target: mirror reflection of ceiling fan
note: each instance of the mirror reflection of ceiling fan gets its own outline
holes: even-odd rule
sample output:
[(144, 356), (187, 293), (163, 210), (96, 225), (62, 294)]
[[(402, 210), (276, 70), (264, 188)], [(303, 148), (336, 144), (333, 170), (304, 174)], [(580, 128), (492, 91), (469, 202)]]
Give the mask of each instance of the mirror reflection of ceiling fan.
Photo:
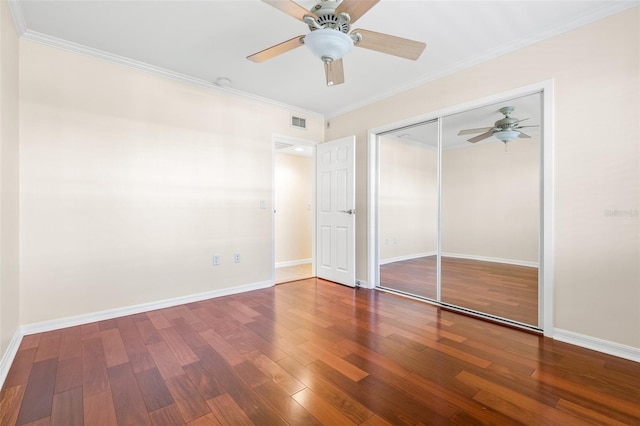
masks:
[(533, 125), (523, 126), (519, 124), (529, 118), (521, 119), (509, 116), (515, 109), (514, 107), (508, 106), (498, 109), (505, 117), (495, 122), (493, 127), (491, 127), (461, 130), (458, 135), (481, 133), (481, 134), (470, 139), (468, 139), (468, 142), (475, 143), (493, 136), (505, 143), (506, 143), (516, 138), (530, 138), (530, 136), (520, 131), (520, 129), (530, 127), (538, 127), (538, 125)]
[(310, 32), (306, 35), (300, 35), (249, 56), (246, 58), (255, 62), (262, 62), (301, 46), (305, 45), (324, 62), (327, 86), (331, 86), (344, 83), (344, 74), (342, 57), (350, 51), (354, 45), (360, 47), (412, 60), (417, 60), (426, 47), (425, 43), (402, 38), (372, 31), (361, 29), (351, 31), (351, 25), (374, 6), (380, 0), (320, 0), (315, 6), (308, 10), (291, 0), (261, 0), (264, 2), (305, 23), (309, 26)]

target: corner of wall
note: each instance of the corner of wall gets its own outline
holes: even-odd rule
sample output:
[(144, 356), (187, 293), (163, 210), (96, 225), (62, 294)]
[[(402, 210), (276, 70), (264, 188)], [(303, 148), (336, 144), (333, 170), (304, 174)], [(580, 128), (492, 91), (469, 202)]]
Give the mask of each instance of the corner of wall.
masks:
[(4, 380), (21, 339), (19, 328), (19, 312), (18, 308), (19, 290), (19, 118), (19, 100), (18, 95), (19, 73), (18, 65), (19, 47), (18, 33), (13, 20), (9, 2), (1, 0), (0, 5), (0, 151), (0, 323), (0, 383)]
[(6, 350), (3, 355), (0, 359), (0, 390), (4, 385), (4, 383), (8, 375), (11, 366), (17, 354), (23, 335), (19, 328), (14, 334)]

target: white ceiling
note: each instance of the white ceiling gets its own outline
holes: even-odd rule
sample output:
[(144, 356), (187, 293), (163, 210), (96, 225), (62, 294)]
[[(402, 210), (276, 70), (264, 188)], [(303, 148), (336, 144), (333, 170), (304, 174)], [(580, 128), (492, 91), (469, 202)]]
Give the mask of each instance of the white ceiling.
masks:
[[(11, 4), (17, 25), (24, 38), (113, 59), (119, 62), (157, 71), (207, 86), (224, 76), (232, 81), (228, 90), (265, 98), (329, 117), (522, 47), (639, 4), (637, 1), (458, 1), (382, 0), (352, 26), (426, 42), (427, 48), (419, 60), (415, 62), (356, 47), (344, 58), (345, 84), (329, 87), (325, 85), (323, 64), (303, 46), (262, 63), (252, 63), (246, 56), (309, 31), (305, 24), (258, 0), (98, 1), (18, 0)], [(316, 1), (298, 0), (300, 5), (310, 9)]]

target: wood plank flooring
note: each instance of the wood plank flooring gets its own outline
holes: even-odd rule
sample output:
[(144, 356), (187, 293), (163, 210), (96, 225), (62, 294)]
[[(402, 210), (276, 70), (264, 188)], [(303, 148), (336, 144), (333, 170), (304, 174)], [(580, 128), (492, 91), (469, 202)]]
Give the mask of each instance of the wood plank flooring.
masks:
[(313, 277), (312, 270), (312, 263), (306, 263), (306, 264), (284, 267), (275, 268), (275, 283), (278, 284), (305, 279)]
[(353, 289), (314, 278), (265, 289), (24, 337), (0, 395), (0, 425), (259, 425), (512, 424), (578, 425), (583, 424), (640, 425), (640, 364), (437, 308), (432, 305), (373, 290)]
[[(475, 260), (442, 257), (442, 301), (446, 303), (534, 326), (538, 325), (538, 268)], [(380, 281), (383, 286), (407, 293), (436, 300), (436, 256), (430, 256), (387, 264), (380, 267)]]

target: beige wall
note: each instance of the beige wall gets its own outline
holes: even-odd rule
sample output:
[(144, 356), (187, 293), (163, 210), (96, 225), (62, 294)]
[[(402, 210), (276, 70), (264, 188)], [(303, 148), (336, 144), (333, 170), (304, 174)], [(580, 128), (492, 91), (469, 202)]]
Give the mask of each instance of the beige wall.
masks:
[(381, 137), (379, 155), (380, 160), (379, 175), (380, 184), (379, 191), (380, 214), (379, 219), (379, 253), (381, 263), (428, 253), (435, 253), (437, 249), (437, 150), (420, 143), (400, 140), (394, 137)]
[[(638, 7), (538, 43), (387, 99), (331, 119), (327, 139), (333, 139), (352, 134), (357, 136), (357, 210), (364, 212), (367, 206), (367, 129), (383, 125), (553, 78), (555, 86), (554, 216), (555, 220), (555, 298), (554, 321), (557, 328), (640, 348), (640, 271), (638, 266), (640, 255), (640, 224), (638, 215), (608, 215), (606, 211), (637, 212), (639, 208), (639, 98), (640, 54), (639, 11)], [(357, 278), (367, 280), (367, 260), (366, 215), (360, 214), (357, 223)]]
[(18, 82), (18, 36), (6, 1), (2, 0), (0, 4), (0, 191), (0, 351), (0, 359), (5, 352), (10, 341), (19, 327), (19, 313), (18, 309), (19, 289), (19, 132), (18, 121), (19, 117)]
[(312, 218), (313, 174), (314, 170), (312, 157), (281, 153), (275, 153), (275, 263), (297, 261), (311, 259), (312, 255)]
[[(21, 279), (20, 292), (21, 324), (26, 324), (271, 280), (272, 239), (272, 134), (324, 140), (323, 119), (309, 116), (306, 132), (288, 126), (292, 111), (227, 94), (193, 87), (118, 65), (22, 40), (20, 46), (21, 214)], [(221, 266), (212, 266), (212, 255), (221, 255)], [(233, 264), (233, 253), (241, 253), (241, 263)], [(260, 200), (267, 201), (267, 209), (260, 209)]]
[(507, 153), (503, 142), (498, 141), (442, 151), (442, 254), (452, 254), (471, 257), (475, 256), (529, 263), (538, 263), (540, 161), (538, 140), (533, 139), (517, 139), (509, 143)]

